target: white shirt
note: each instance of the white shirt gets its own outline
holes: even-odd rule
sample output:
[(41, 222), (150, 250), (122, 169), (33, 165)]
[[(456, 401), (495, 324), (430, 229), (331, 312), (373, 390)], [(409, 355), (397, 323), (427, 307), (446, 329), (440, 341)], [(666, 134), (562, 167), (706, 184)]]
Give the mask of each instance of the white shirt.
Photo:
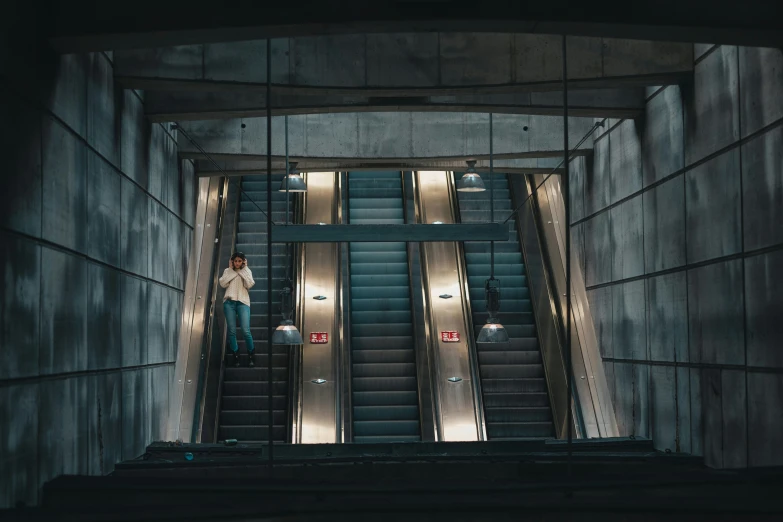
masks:
[(224, 297), (224, 301), (229, 299), (240, 302), (250, 307), (250, 302), (249, 295), (247, 290), (254, 286), (255, 282), (252, 276), (252, 273), (249, 268), (245, 267), (237, 271), (231, 268), (226, 268), (219, 280), (220, 286), (226, 289)]

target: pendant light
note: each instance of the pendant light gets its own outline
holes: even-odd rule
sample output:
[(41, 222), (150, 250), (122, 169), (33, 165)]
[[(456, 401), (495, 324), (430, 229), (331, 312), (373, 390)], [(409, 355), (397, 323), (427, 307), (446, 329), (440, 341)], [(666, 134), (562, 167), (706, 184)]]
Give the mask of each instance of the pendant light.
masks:
[[(500, 309), (500, 289), (499, 280), (495, 279), (494, 274), (494, 241), (491, 241), (490, 248), (490, 277), (485, 284), (485, 296), (488, 314), (488, 318), (486, 323), (479, 332), (477, 339), (477, 343), (506, 343), (510, 340), (508, 333), (498, 319), (497, 315)], [(490, 157), (490, 221), (494, 223), (494, 201), (493, 168), (493, 117), (490, 112), (489, 118), (490, 126), (489, 124), (490, 137), (489, 141)]]
[[(286, 244), (286, 277), (284, 286), (280, 293), (281, 299), (280, 310), (282, 315), (282, 319), (280, 324), (273, 333), (271, 341), (273, 345), (300, 345), (304, 344), (301, 334), (293, 323), (291, 317), (293, 314), (293, 285), (290, 275), (289, 244)], [(297, 191), (293, 190), (294, 182), (286, 183), (292, 176), (288, 175), (284, 179), (282, 191), (286, 192), (286, 201), (285, 226), (288, 226), (289, 214), (289, 192), (302, 192), (306, 191), (306, 187), (302, 190)], [(285, 141), (286, 165), (289, 166), (288, 157), (288, 118), (286, 115), (285, 120)], [(305, 181), (299, 176), (295, 176), (300, 179), (303, 186)]]
[(481, 192), (486, 190), (483, 181), (480, 176), (476, 173), (475, 168), (476, 161), (474, 160), (466, 161), (468, 168), (466, 172), (457, 184), (457, 191), (464, 192)]

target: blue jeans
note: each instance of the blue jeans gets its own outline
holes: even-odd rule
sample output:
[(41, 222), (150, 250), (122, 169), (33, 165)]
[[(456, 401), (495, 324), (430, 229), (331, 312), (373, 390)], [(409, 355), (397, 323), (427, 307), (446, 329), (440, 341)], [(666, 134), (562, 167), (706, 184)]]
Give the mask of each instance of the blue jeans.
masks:
[(250, 328), (250, 307), (238, 301), (229, 300), (224, 301), (223, 306), (227, 327), (227, 335), (230, 349), (235, 355), (238, 351), (238, 347), (236, 334), (237, 316), (239, 317), (240, 326), (247, 348), (249, 354), (254, 354), (254, 348), (252, 336)]

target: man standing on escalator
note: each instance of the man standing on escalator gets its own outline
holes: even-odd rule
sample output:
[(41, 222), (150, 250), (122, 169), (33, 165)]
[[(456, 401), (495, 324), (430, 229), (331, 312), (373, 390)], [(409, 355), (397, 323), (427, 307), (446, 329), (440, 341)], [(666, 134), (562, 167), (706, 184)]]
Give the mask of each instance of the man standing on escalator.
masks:
[(237, 318), (239, 318), (240, 327), (245, 341), (249, 357), (249, 366), (254, 367), (254, 346), (250, 326), (250, 300), (248, 290), (253, 287), (255, 283), (250, 270), (247, 266), (247, 261), (245, 255), (239, 251), (231, 256), (229, 267), (225, 269), (219, 280), (220, 286), (226, 289), (223, 305), (224, 313), (226, 318), (228, 343), (233, 355), (235, 366), (240, 366), (236, 334)]

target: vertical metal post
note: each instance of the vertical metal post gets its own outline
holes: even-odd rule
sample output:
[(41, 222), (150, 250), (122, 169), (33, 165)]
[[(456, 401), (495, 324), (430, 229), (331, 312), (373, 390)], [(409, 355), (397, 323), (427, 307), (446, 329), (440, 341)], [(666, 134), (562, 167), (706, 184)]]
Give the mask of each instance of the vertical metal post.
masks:
[[(493, 172), (493, 114), (489, 113), (489, 158), (490, 174), (489, 178), (490, 184), (490, 221), (494, 223), (494, 195)], [(491, 241), (491, 246), (490, 250), (491, 258), (491, 268), (490, 279), (494, 279), (494, 262), (495, 252), (494, 241)]]
[(565, 354), (566, 358), (568, 391), (567, 396), (567, 427), (568, 461), (567, 466), (569, 478), (572, 473), (573, 429), (573, 365), (571, 349), (571, 245), (570, 214), (569, 157), (568, 126), (567, 54), (567, 37), (564, 33), (562, 40), (562, 71), (563, 93), (563, 108), (564, 170), (561, 183), (564, 201), (565, 213), (565, 247), (566, 265), (565, 269), (566, 283), (566, 315)]
[(273, 375), (272, 337), (274, 330), (272, 315), (272, 194), (272, 157), (271, 153), (272, 143), (271, 81), (271, 39), (267, 39), (266, 51), (267, 55), (266, 72), (266, 101), (267, 135), (267, 253), (267, 307), (268, 336), (267, 345), (267, 362), (268, 370), (267, 374), (268, 390), (267, 396), (268, 400), (268, 463), (270, 467), (270, 473), (273, 465)]

